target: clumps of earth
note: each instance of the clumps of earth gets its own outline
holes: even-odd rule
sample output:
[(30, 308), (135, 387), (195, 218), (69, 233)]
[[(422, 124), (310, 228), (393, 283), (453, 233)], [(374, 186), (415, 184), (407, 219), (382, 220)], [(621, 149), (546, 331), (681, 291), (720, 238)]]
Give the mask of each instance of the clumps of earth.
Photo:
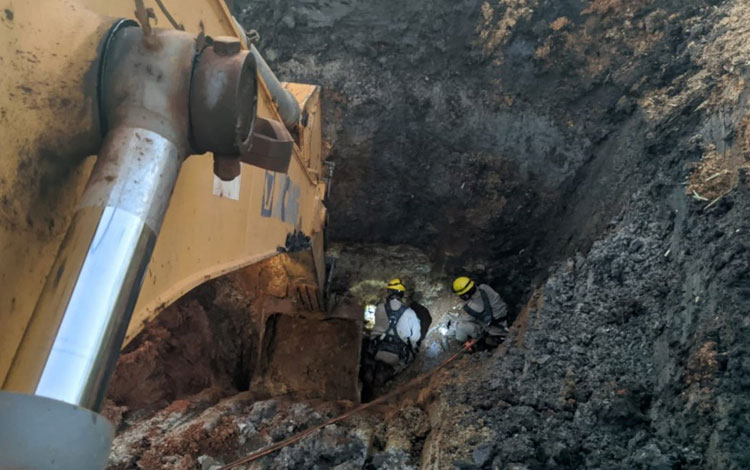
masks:
[[(331, 287), (331, 302), (348, 294), (377, 299), (378, 283), (397, 275), (406, 279), (440, 325), (457, 306), (446, 288), (451, 277), (465, 273), (490, 284), (505, 298), (516, 318), (507, 341), (496, 350), (465, 355), (426, 379), (422, 386), (244, 467), (253, 468), (603, 469), (750, 469), (750, 252), (750, 194), (747, 75), (750, 58), (750, 11), (741, 0), (552, 1), (548, 0), (368, 2), (357, 0), (305, 1), (234, 1), (234, 11), (245, 27), (260, 32), (259, 48), (282, 78), (322, 85), (327, 138), (336, 167), (332, 189), (329, 234), (340, 270)], [(209, 389), (170, 393), (168, 408), (123, 410), (110, 468), (214, 468), (356, 406), (347, 402), (320, 402), (285, 397), (257, 400), (248, 392)], [(451, 353), (449, 346), (435, 354), (437, 363)]]

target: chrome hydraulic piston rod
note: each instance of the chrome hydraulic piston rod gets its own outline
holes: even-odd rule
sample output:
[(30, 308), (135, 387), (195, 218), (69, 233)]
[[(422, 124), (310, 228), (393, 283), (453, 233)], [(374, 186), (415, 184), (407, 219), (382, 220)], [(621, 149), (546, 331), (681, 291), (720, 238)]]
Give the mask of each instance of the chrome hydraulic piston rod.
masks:
[[(131, 21), (115, 32), (103, 59), (100, 108), (105, 118), (107, 132), (88, 183), (36, 306), (5, 383), (5, 388), (40, 395), (95, 410), (100, 407), (129, 322), (182, 161), (189, 153), (188, 135), (189, 131), (188, 104), (190, 77), (195, 50), (195, 37), (181, 32), (158, 32), (136, 27)], [(50, 328), (57, 327), (57, 335), (50, 335)]]
[[(93, 410), (100, 409), (124, 337), (183, 161), (196, 149), (221, 152), (225, 155), (239, 154), (241, 148), (247, 149), (253, 133), (257, 96), (255, 63), (251, 55), (224, 40), (201, 49), (196, 37), (180, 31), (152, 30), (143, 19), (143, 29), (128, 24), (116, 31), (103, 59), (101, 108), (107, 132), (88, 183), (42, 292), (4, 385), (9, 390), (36, 394)], [(192, 108), (200, 114), (191, 122), (191, 101), (205, 105)], [(225, 104), (219, 106), (204, 106), (212, 99)], [(220, 77), (213, 81), (204, 77)]]
[(90, 180), (56, 263), (53, 275), (38, 308), (51, 309), (62, 300), (67, 301), (62, 321), (34, 393), (96, 410), (101, 403), (139, 292), (144, 273), (150, 259), (178, 174), (182, 157), (173, 143), (160, 135), (145, 129), (122, 127), (110, 132), (102, 148)]

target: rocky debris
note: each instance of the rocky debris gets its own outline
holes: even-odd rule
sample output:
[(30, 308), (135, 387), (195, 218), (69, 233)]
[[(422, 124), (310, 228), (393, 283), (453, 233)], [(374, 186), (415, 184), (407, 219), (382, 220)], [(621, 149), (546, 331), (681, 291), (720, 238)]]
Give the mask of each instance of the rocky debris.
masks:
[[(234, 459), (288, 437), (305, 425), (311, 426), (344, 409), (345, 404), (327, 403), (316, 407), (282, 400), (257, 401), (248, 391), (220, 400), (206, 400), (204, 396), (195, 396), (183, 401), (175, 402), (147, 419), (126, 420), (124, 429), (116, 438), (110, 460), (109, 469), (171, 469), (210, 468), (223, 465)], [(249, 467), (254, 469), (277, 468), (283, 461), (283, 468), (333, 468), (336, 462), (360, 461), (359, 468), (363, 466), (368, 436), (353, 433), (350, 427), (329, 426), (315, 436), (303, 440), (295, 446), (287, 448), (275, 455), (273, 464), (261, 459)], [(339, 468), (356, 468), (347, 464)]]
[[(340, 414), (353, 404), (346, 402), (299, 402), (284, 398), (257, 401), (249, 391), (219, 401), (199, 395), (177, 402), (147, 418), (126, 419), (123, 430), (116, 437), (108, 468), (112, 470), (147, 469), (151, 470), (190, 469), (213, 470)], [(386, 420), (372, 413), (353, 417), (343, 423), (331, 425), (269, 456), (263, 457), (240, 468), (251, 470), (286, 468), (350, 469), (373, 468), (398, 470), (419, 468), (420, 444), (430, 430), (427, 416), (420, 408), (385, 409)]]
[[(653, 184), (638, 191), (621, 214), (611, 221), (609, 234), (593, 244), (592, 250), (561, 263), (524, 310), (506, 344), (495, 351), (464, 356), (452, 367), (439, 371), (417, 397), (406, 395), (393, 407), (341, 423), (254, 464), (251, 468), (327, 468), (543, 469), (616, 468), (661, 469), (746, 468), (750, 429), (745, 418), (750, 402), (745, 390), (750, 380), (746, 334), (748, 247), (750, 243), (750, 185), (745, 181), (713, 210), (705, 212), (699, 204), (684, 197), (682, 187), (665, 178), (656, 178)], [(176, 420), (165, 410), (144, 422), (126, 418), (125, 431), (118, 435), (112, 468), (201, 468), (191, 461), (203, 455), (224, 463), (322, 421), (342, 410), (276, 400), (253, 403), (249, 395), (240, 395), (210, 406), (217, 398), (176, 402), (170, 407), (184, 414)], [(213, 426), (196, 422), (223, 423), (225, 431), (209, 434), (228, 437), (235, 447), (221, 447), (226, 440), (195, 431)], [(133, 455), (148, 461), (158, 451), (160, 466), (148, 467)], [(365, 257), (352, 264), (362, 266), (381, 257)], [(246, 421), (258, 431), (239, 430)], [(190, 435), (197, 435), (203, 444), (191, 444)], [(160, 437), (143, 439), (156, 428)]]
[[(710, 212), (683, 196), (683, 187), (657, 177), (653, 184), (638, 191), (620, 215), (611, 221), (609, 234), (595, 243), (588, 254), (579, 254), (558, 266), (516, 323), (515, 333), (501, 349), (465, 356), (453, 367), (439, 371), (417, 397), (402, 396), (401, 406), (340, 423), (256, 463), (251, 468), (463, 468), (468, 469), (625, 468), (658, 469), (747, 468), (746, 447), (750, 442), (750, 427), (745, 419), (750, 403), (745, 391), (750, 379), (746, 333), (748, 247), (750, 243), (750, 185), (745, 181)], [(342, 407), (275, 400), (257, 402), (247, 393), (217, 402), (220, 395), (208, 393), (177, 402), (153, 416), (127, 414), (117, 439), (110, 468), (212, 468), (206, 462), (225, 463), (340, 413)], [(364, 266), (383, 257), (364, 256), (353, 265)], [(384, 248), (375, 248), (377, 255), (388, 255)]]
[[(261, 50), (273, 50), (272, 65), (286, 78), (321, 83), (338, 176), (332, 202), (332, 235), (338, 239), (406, 243), (433, 247), (433, 263), (487, 275), (518, 311), (537, 279), (548, 277), (540, 301), (529, 309), (525, 337), (504, 356), (466, 359), (459, 370), (476, 361), (484, 366), (433, 379), (432, 427), (422, 458), (427, 468), (479, 467), (514, 468), (747, 468), (748, 428), (742, 418), (749, 403), (739, 391), (747, 378), (747, 351), (741, 339), (747, 310), (747, 181), (745, 57), (748, 53), (747, 7), (740, 1), (561, 2), (521, 0), (510, 2), (327, 2), (323, 4), (260, 1), (236, 6), (245, 24), (262, 32)], [(276, 18), (293, 18), (294, 28)]]
[[(259, 47), (283, 78), (322, 84), (327, 138), (332, 140), (336, 179), (330, 204), (333, 237), (346, 242), (407, 243), (430, 250), (425, 254), (372, 247), (381, 263), (378, 268), (359, 247), (339, 250), (344, 273), (337, 290), (357, 289), (351, 273), (374, 283), (358, 287), (366, 295), (413, 260), (423, 270), (413, 283), (437, 303), (443, 297), (437, 287), (457, 271), (486, 277), (519, 313), (514, 335), (497, 351), (476, 353), (437, 373), (417, 396), (404, 396), (396, 407), (337, 425), (252, 465), (257, 468), (600, 469), (750, 469), (750, 408), (749, 291), (750, 201), (746, 123), (750, 102), (745, 83), (750, 52), (748, 9), (740, 0), (562, 1), (547, 0), (368, 2), (357, 0), (310, 2), (256, 0), (234, 3), (241, 20), (264, 37)], [(199, 468), (211, 458), (222, 463), (331, 416), (306, 403), (295, 413), (288, 404), (262, 405), (234, 396), (214, 412), (214, 396), (171, 420), (164, 410), (152, 416), (124, 413), (112, 468)], [(257, 406), (274, 410), (251, 432), (238, 428)], [(159, 462), (150, 467), (145, 453), (158, 447)], [(210, 420), (220, 431), (214, 441), (204, 430)]]
[[(620, 217), (614, 218), (610, 234), (595, 243), (588, 255), (580, 255), (561, 266), (545, 283), (543, 307), (531, 310), (523, 348), (510, 347), (505, 355), (495, 354), (459, 386), (444, 386), (441, 396), (453, 411), (432, 428), (442, 429), (440, 439), (451, 443), (465, 432), (460, 430), (481, 421), (492, 437), (484, 441), (476, 456), (486, 468), (485, 454), (494, 454), (493, 469), (520, 463), (528, 468), (646, 468), (651, 469), (696, 468), (745, 468), (749, 463), (745, 445), (750, 444), (750, 428), (744, 418), (750, 399), (738, 388), (747, 381), (747, 348), (741, 334), (750, 324), (745, 320), (748, 297), (742, 279), (747, 279), (747, 258), (736, 254), (745, 253), (750, 239), (744, 214), (750, 205), (750, 187), (745, 183), (727, 202), (732, 207), (719, 214), (706, 214), (682, 196), (681, 188), (660, 181), (636, 194)], [(466, 446), (453, 450), (442, 448), (440, 461), (465, 460)]]

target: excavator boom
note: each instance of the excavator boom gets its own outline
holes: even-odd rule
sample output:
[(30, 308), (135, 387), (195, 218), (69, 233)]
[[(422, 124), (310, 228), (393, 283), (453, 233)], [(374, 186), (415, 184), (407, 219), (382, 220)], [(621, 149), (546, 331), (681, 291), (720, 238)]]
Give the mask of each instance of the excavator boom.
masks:
[[(0, 89), (0, 120), (3, 144), (0, 154), (0, 260), (0, 276), (5, 286), (0, 292), (0, 427), (33, 436), (41, 422), (28, 418), (36, 407), (53, 407), (100, 451), (88, 449), (81, 455), (98, 455), (109, 446), (90, 437), (103, 434), (101, 420), (79, 419), (74, 405), (98, 411), (119, 351), (167, 306), (201, 283), (276, 255), (292, 239), (304, 238), (311, 262), (307, 266), (318, 308), (322, 308), (321, 288), (325, 275), (323, 248), (326, 184), (321, 147), (320, 93), (318, 86), (279, 82), (222, 0), (145, 1), (141, 0), (43, 0), (36, 2), (13, 2), (0, 11)], [(10, 455), (13, 439), (3, 440), (0, 456)], [(27, 455), (11, 463), (34, 466)], [(64, 449), (70, 444), (60, 439), (49, 448)]]

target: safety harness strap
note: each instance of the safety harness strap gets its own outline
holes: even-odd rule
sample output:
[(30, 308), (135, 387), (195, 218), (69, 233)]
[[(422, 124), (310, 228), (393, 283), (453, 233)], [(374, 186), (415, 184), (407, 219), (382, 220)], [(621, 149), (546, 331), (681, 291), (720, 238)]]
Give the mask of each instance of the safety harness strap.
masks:
[(400, 308), (394, 311), (390, 306), (390, 300), (385, 302), (385, 310), (389, 321), (389, 325), (384, 334), (386, 336), (392, 336), (398, 338), (396, 327), (401, 317), (406, 310), (407, 306), (402, 304)]
[(469, 305), (468, 302), (463, 307), (466, 312), (473, 317), (486, 325), (490, 325), (492, 321), (492, 312), (490, 303), (488, 295), (481, 288), (477, 288), (481, 296), (482, 301), (483, 305), (483, 309), (481, 312), (473, 310)]
[(393, 310), (390, 306), (390, 300), (386, 300), (384, 307), (389, 321), (389, 326), (381, 337), (383, 339), (378, 342), (378, 349), (383, 350), (397, 354), (402, 361), (408, 361), (411, 350), (408, 344), (403, 341), (397, 334), (397, 326), (400, 319), (408, 307), (402, 304), (399, 309)]

